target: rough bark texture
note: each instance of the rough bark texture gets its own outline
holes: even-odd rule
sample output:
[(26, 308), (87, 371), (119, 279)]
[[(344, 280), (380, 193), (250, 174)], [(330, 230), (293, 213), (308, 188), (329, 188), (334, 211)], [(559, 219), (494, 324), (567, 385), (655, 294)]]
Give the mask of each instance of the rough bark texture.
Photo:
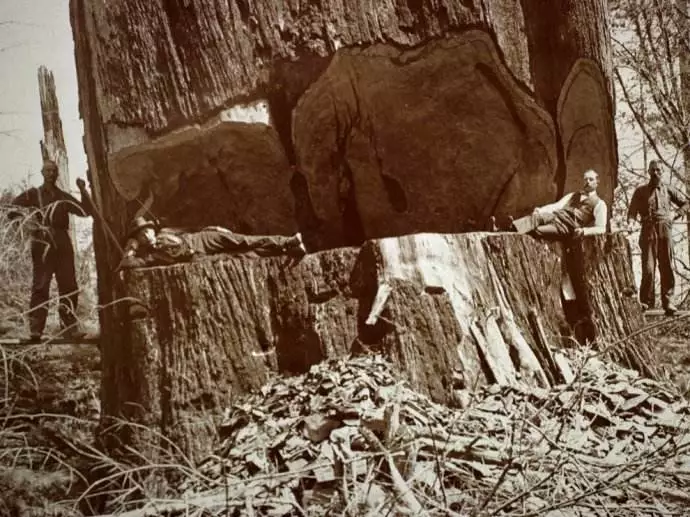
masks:
[(595, 340), (598, 348), (606, 349), (611, 346), (610, 357), (626, 364), (635, 364), (637, 369), (644, 374), (652, 377), (657, 375), (655, 358), (650, 354), (651, 346), (649, 335), (645, 333), (638, 334), (630, 346), (621, 347), (620, 339), (633, 334), (644, 326), (639, 314), (639, 304), (637, 299), (633, 272), (630, 266), (621, 267), (620, 264), (632, 264), (630, 246), (623, 234), (613, 234), (604, 238), (598, 239), (583, 247), (571, 246), (566, 261), (575, 278), (582, 280), (574, 283), (578, 300), (593, 324)]
[[(546, 6), (538, 0), (414, 1), (372, 3), (360, 1), (310, 3), (197, 0), (192, 2), (125, 0), (97, 3), (72, 0), (83, 115), (103, 128), (86, 133), (98, 167), (101, 195), (110, 198), (116, 234), (122, 231), (127, 218), (148, 198), (156, 215), (175, 224), (223, 224), (244, 231), (288, 231), (299, 225), (312, 248), (325, 248), (414, 231), (450, 232), (480, 227), (490, 215), (522, 215), (535, 204), (549, 201), (580, 179), (583, 166), (596, 166), (602, 177), (602, 195), (610, 202), (615, 184), (615, 157), (610, 88), (610, 52), (603, 0), (562, 0)], [(589, 75), (576, 81), (583, 66)]]
[[(559, 350), (571, 340), (560, 302), (562, 246), (511, 234), (423, 234), (369, 241), (361, 248), (342, 248), (311, 254), (297, 264), (283, 258), (222, 257), (181, 265), (127, 271), (121, 295), (139, 300), (124, 323), (124, 338), (117, 361), (104, 364), (104, 414), (122, 416), (161, 431), (194, 458), (207, 452), (215, 435), (214, 422), (236, 394), (259, 389), (273, 372), (301, 373), (324, 359), (382, 349), (406, 372), (415, 387), (440, 402), (451, 403), (456, 391), (489, 383), (510, 384), (519, 378), (538, 387), (564, 382), (558, 364)], [(624, 238), (614, 237), (612, 246), (603, 238), (587, 239), (580, 253), (591, 280), (574, 282), (588, 293), (594, 328), (604, 343), (615, 342), (640, 325), (642, 318), (639, 306), (624, 297), (610, 295), (596, 285), (604, 283), (616, 293), (629, 289), (632, 277)], [(639, 369), (649, 360), (646, 340), (638, 336), (613, 350), (624, 363)], [(124, 440), (136, 444), (145, 439), (136, 431)], [(529, 314), (538, 314), (538, 332)]]
[[(345, 248), (311, 256), (296, 266), (284, 258), (260, 259), (239, 258), (211, 259), (187, 265), (155, 268), (126, 272), (123, 295), (139, 300), (140, 304), (130, 309), (131, 317), (124, 321), (126, 346), (120, 347), (118, 359), (104, 365), (104, 385), (111, 388), (103, 393), (104, 414), (120, 415), (161, 428), (188, 452), (207, 451), (213, 426), (207, 422), (206, 432), (190, 433), (180, 423), (198, 420), (207, 408), (210, 416), (217, 416), (217, 409), (229, 404), (233, 395), (259, 388), (272, 372), (302, 372), (325, 357), (340, 357), (349, 353), (357, 336), (357, 298), (352, 294), (351, 277), (359, 250)], [(117, 368), (124, 364), (132, 366), (128, 373)]]
[[(189, 451), (204, 450), (208, 434), (184, 431), (205, 407), (216, 408), (234, 391), (255, 388), (273, 371), (300, 371), (322, 358), (376, 346), (388, 349), (418, 386), (444, 401), (457, 385), (511, 381), (519, 374), (541, 383), (559, 381), (557, 342), (565, 326), (559, 301), (561, 263), (555, 246), (543, 247), (526, 238), (492, 235), (440, 236), (484, 228), (489, 217), (519, 216), (573, 188), (589, 166), (599, 171), (602, 197), (611, 203), (617, 164), (612, 116), (610, 54), (604, 0), (431, 0), (302, 2), (267, 0), (117, 0), (94, 2), (71, 0), (81, 106), (95, 201), (103, 216), (95, 225), (104, 363), (103, 397), (106, 416), (124, 415), (159, 426)], [(246, 233), (288, 233), (300, 229), (310, 250), (324, 250), (291, 268), (277, 260), (229, 259), (130, 273), (123, 285), (112, 274), (121, 253), (105, 227), (121, 239), (133, 214), (145, 211), (178, 226), (222, 225)], [(142, 299), (149, 313), (134, 320), (124, 295)], [(596, 323), (607, 336), (620, 337), (626, 331), (609, 320)], [(607, 311), (630, 311), (630, 329), (640, 317), (630, 305), (611, 305)], [(592, 295), (592, 312), (603, 298)]]

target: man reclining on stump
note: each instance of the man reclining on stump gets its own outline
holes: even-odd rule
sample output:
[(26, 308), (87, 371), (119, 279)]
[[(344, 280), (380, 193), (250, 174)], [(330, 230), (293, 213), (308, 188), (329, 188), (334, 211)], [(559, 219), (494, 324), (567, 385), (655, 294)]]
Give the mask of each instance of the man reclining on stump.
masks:
[(585, 236), (602, 234), (606, 233), (607, 213), (607, 204), (597, 195), (598, 175), (594, 170), (589, 170), (584, 173), (584, 185), (581, 191), (569, 193), (555, 203), (535, 208), (531, 215), (515, 220), (513, 224), (519, 233), (528, 233), (535, 236), (554, 239), (572, 237), (579, 238)]
[(157, 229), (153, 221), (139, 216), (132, 221), (124, 251), (124, 256), (117, 269), (164, 265), (190, 261), (203, 256), (227, 252), (254, 252), (261, 256), (286, 254), (298, 258), (303, 256), (307, 253), (300, 233), (290, 236), (254, 236), (240, 234), (219, 226), (209, 226), (197, 231), (188, 232), (170, 228)]

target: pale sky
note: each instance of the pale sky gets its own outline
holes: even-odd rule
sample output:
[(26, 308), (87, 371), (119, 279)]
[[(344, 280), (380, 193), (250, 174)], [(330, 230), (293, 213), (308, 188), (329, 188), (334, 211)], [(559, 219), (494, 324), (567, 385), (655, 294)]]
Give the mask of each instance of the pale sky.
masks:
[(0, 0), (0, 68), (3, 72), (0, 84), (0, 188), (18, 184), (27, 177), (31, 186), (40, 184), (41, 156), (39, 142), (43, 137), (37, 74), (39, 66), (45, 65), (54, 75), (68, 156), (71, 181), (70, 191), (77, 191), (74, 183), (77, 177), (85, 178), (86, 159), (82, 144), (83, 126), (78, 114), (78, 95), (72, 34), (69, 19), (69, 0)]

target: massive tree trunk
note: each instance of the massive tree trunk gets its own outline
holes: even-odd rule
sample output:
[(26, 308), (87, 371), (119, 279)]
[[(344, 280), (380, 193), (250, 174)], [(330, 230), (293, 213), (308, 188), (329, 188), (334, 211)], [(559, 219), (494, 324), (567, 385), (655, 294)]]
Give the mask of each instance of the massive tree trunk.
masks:
[[(150, 418), (170, 431), (193, 408), (221, 403), (222, 394), (257, 387), (270, 370), (296, 371), (326, 356), (345, 353), (355, 346), (387, 346), (418, 384), (441, 400), (449, 395), (451, 368), (462, 368), (469, 382), (509, 382), (516, 374), (505, 351), (510, 340), (536, 379), (555, 383), (561, 378), (543, 336), (562, 335), (557, 255), (516, 236), (395, 237), (422, 232), (454, 234), (483, 228), (492, 215), (503, 225), (509, 215), (519, 216), (577, 186), (586, 167), (599, 171), (602, 197), (611, 205), (617, 166), (611, 96), (611, 69), (605, 0), (469, 0), (373, 2), (358, 0), (314, 2), (186, 0), (115, 0), (107, 2), (71, 1), (81, 105), (94, 199), (104, 218), (97, 221), (95, 238), (101, 303), (104, 413), (112, 417), (130, 413), (128, 402), (144, 404), (138, 419)], [(326, 250), (285, 271), (277, 259), (245, 262), (237, 259), (131, 272), (123, 284), (112, 274), (121, 252), (105, 230), (122, 239), (130, 217), (145, 210), (173, 226), (222, 225), (244, 233), (288, 233), (301, 229), (310, 250)], [(438, 259), (453, 275), (430, 285), (419, 272)], [(155, 314), (140, 318), (123, 296), (140, 297)], [(375, 298), (386, 313), (370, 326), (361, 323)], [(350, 292), (350, 272), (368, 268), (359, 292)], [(484, 271), (478, 278), (463, 276), (464, 267)], [(540, 343), (530, 341), (531, 329), (537, 329)], [(423, 251), (433, 243), (445, 251)], [(485, 303), (457, 294), (470, 292)], [(497, 328), (510, 337), (497, 340)]]
[[(132, 308), (114, 363), (104, 366), (109, 378), (104, 387), (104, 407), (109, 416), (123, 416), (161, 432), (194, 458), (208, 452), (215, 435), (214, 424), (233, 396), (260, 388), (272, 373), (302, 373), (324, 359), (382, 349), (401, 367), (415, 387), (440, 402), (453, 403), (460, 391), (489, 383), (511, 384), (519, 380), (542, 388), (571, 380), (562, 369), (562, 349), (572, 345), (572, 337), (561, 304), (563, 245), (546, 245), (530, 237), (476, 232), (465, 234), (423, 234), (369, 241), (361, 248), (340, 248), (312, 254), (296, 264), (285, 258), (218, 257), (194, 263), (127, 271), (123, 277), (121, 296), (139, 300)], [(579, 295), (588, 302), (589, 322), (599, 347), (619, 340), (642, 326), (641, 308), (629, 295), (634, 287), (627, 242), (621, 235), (609, 238), (593, 238), (570, 246), (583, 262), (587, 278), (574, 277)], [(653, 374), (647, 339), (642, 334), (618, 344), (611, 350), (613, 357), (632, 367)], [(151, 439), (151, 434), (135, 431), (127, 437), (129, 444)]]
[(490, 216), (521, 215), (579, 181), (584, 167), (595, 166), (602, 177), (601, 193), (610, 203), (615, 182), (616, 157), (610, 89), (610, 56), (603, 0), (561, 0), (546, 7), (539, 1), (508, 2), (504, 0), (376, 3), (376, 8), (359, 0), (313, 4), (280, 2), (156, 1), (128, 0), (100, 3), (73, 0), (73, 21), (79, 66), (82, 113), (87, 123), (87, 144), (97, 176), (98, 197), (119, 206), (105, 209), (120, 234), (128, 217), (150, 197), (154, 214), (176, 225), (224, 224), (245, 232), (285, 232), (301, 227), (311, 247), (324, 248), (413, 231), (455, 231), (483, 223)]

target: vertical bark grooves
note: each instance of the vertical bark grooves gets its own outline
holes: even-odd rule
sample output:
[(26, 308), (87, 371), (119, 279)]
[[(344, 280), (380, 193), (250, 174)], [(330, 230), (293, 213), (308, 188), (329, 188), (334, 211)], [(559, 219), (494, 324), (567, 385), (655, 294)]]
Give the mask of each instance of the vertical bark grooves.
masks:
[[(122, 281), (112, 272), (120, 259), (118, 247), (97, 218), (95, 236), (101, 310), (104, 419), (126, 417), (156, 425), (193, 456), (205, 449), (212, 434), (212, 415), (233, 393), (256, 389), (274, 371), (302, 371), (321, 359), (383, 348), (405, 368), (415, 385), (441, 400), (451, 400), (453, 391), (492, 381), (510, 383), (520, 374), (536, 385), (562, 378), (557, 369), (568, 329), (560, 304), (560, 250), (517, 235), (455, 234), (470, 228), (485, 227), (488, 217), (521, 216), (575, 184), (586, 166), (600, 169), (604, 199), (611, 202), (617, 166), (611, 104), (611, 67), (604, 0), (473, 0), (371, 2), (360, 0), (325, 0), (321, 2), (187, 0), (70, 0), (81, 103), (93, 195), (115, 239), (124, 239), (126, 224), (146, 197), (153, 214), (175, 226), (222, 225), (241, 232), (288, 234), (301, 229), (312, 253), (295, 266), (282, 259), (221, 258), (192, 264), (127, 272)], [(600, 286), (583, 283), (579, 288), (595, 330), (612, 341), (642, 322), (638, 307), (609, 300), (601, 290), (623, 289), (630, 263), (603, 249), (585, 252), (583, 260), (606, 264), (586, 266), (582, 274), (600, 280)], [(621, 359), (639, 367), (644, 356), (624, 353)], [(126, 441), (146, 440), (132, 431)], [(362, 250), (340, 247), (362, 243)], [(194, 435), (195, 419), (203, 429)]]
[[(604, 133), (605, 143), (597, 144), (607, 156), (606, 169), (597, 171), (607, 179), (601, 190), (604, 199), (611, 204), (617, 181), (617, 153), (613, 123), (613, 106), (612, 57), (608, 21), (607, 3), (603, 0), (564, 0), (556, 2), (544, 2), (540, 0), (521, 0), (525, 19), (532, 75), (537, 98), (558, 119), (561, 115), (558, 105), (567, 78), (580, 58), (589, 60), (603, 77), (601, 91), (596, 93), (596, 105), (588, 107), (587, 102), (577, 101), (577, 108), (593, 114), (605, 109), (604, 119), (608, 122), (603, 127), (598, 123), (595, 129)], [(569, 143), (563, 140), (563, 136), (559, 131), (559, 194), (568, 192), (573, 183), (581, 178), (573, 178), (567, 167), (566, 149)]]
[[(621, 363), (632, 366), (645, 375), (652, 377), (659, 375), (656, 369), (657, 362), (651, 354), (651, 341), (647, 334), (642, 334), (621, 342), (626, 336), (630, 336), (645, 325), (641, 318), (639, 304), (635, 295), (635, 281), (631, 267), (632, 261), (629, 243), (623, 234), (613, 234), (606, 238), (588, 239), (587, 245), (572, 244), (567, 255), (567, 263), (579, 303), (584, 310), (593, 331), (592, 337), (597, 348), (604, 349), (611, 346), (609, 357)], [(626, 267), (619, 266), (627, 263)]]
[[(94, 217), (94, 245), (98, 275), (98, 298), (102, 309), (98, 312), (101, 332), (101, 363), (103, 367), (101, 398), (102, 408), (105, 415), (123, 415), (121, 400), (133, 400), (129, 393), (120, 399), (120, 394), (108, 387), (118, 383), (122, 377), (122, 369), (127, 368), (134, 362), (129, 354), (130, 341), (122, 338), (126, 335), (126, 307), (117, 301), (122, 294), (112, 273), (119, 261), (120, 253), (107, 236), (110, 230), (116, 235), (122, 235), (126, 226), (127, 212), (124, 200), (115, 193), (108, 174), (107, 145), (104, 133), (103, 119), (99, 106), (97, 81), (92, 71), (94, 66), (90, 35), (93, 28), (87, 14), (87, 3), (83, 0), (70, 0), (70, 15), (75, 45), (76, 68), (78, 73), (80, 115), (84, 122), (85, 131), (84, 142), (88, 160), (90, 186), (96, 206), (104, 218)], [(106, 228), (103, 221), (111, 228)]]
[[(538, 387), (562, 382), (562, 349), (572, 344), (561, 304), (562, 247), (558, 244), (545, 244), (529, 237), (506, 234), (421, 234), (365, 242), (362, 248), (340, 248), (309, 255), (293, 266), (283, 258), (224, 257), (187, 264), (128, 271), (124, 279), (124, 294), (139, 301), (148, 311), (128, 318), (126, 340), (132, 345), (128, 356), (120, 357), (106, 388), (119, 405), (106, 408), (110, 417), (122, 416), (153, 427), (172, 439), (188, 454), (197, 458), (209, 450), (215, 435), (211, 425), (231, 396), (259, 389), (272, 373), (298, 374), (323, 360), (380, 349), (402, 368), (416, 388), (439, 402), (451, 403), (457, 391), (492, 382), (509, 385), (519, 379)], [(619, 235), (611, 240), (595, 237), (572, 249), (583, 266), (574, 279), (600, 346), (618, 341), (642, 325), (642, 313), (634, 300), (610, 294), (626, 291), (632, 278), (626, 239)], [(649, 342), (639, 335), (609, 352), (625, 365), (650, 373)], [(134, 430), (125, 439), (139, 443), (151, 438)]]

